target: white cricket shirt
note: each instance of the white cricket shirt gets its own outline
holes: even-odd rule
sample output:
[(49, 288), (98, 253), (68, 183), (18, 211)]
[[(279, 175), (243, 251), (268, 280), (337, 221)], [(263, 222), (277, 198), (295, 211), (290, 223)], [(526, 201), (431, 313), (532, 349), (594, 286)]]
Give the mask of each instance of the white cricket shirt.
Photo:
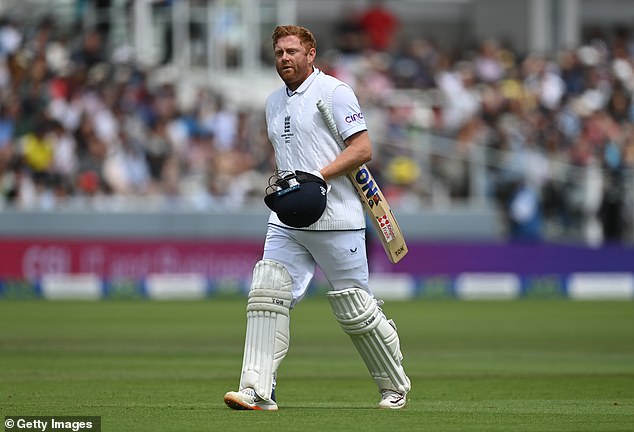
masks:
[[(277, 169), (291, 171), (300, 170), (308, 172), (321, 169), (335, 159), (341, 150), (329, 130), (316, 106), (316, 102), (321, 99), (332, 113), (341, 136), (344, 140), (356, 133), (367, 129), (363, 114), (356, 96), (351, 88), (345, 83), (314, 68), (313, 72), (296, 91), (292, 92), (284, 85), (267, 98), (265, 111), (269, 141), (274, 146)], [(345, 230), (365, 228), (364, 210), (355, 190), (346, 175), (327, 180), (331, 188), (327, 196), (327, 206), (321, 218), (304, 230)], [(271, 212), (269, 223), (284, 226), (275, 213)]]

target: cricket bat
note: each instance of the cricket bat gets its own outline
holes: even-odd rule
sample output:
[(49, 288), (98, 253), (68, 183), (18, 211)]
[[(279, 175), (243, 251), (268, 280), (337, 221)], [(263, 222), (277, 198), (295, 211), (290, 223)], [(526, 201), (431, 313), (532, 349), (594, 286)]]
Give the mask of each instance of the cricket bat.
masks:
[[(386, 254), (392, 263), (397, 263), (407, 254), (408, 250), (403, 234), (393, 213), (378, 184), (365, 164), (364, 164), (348, 173), (348, 177), (358, 194), (368, 215), (372, 221)], [(319, 100), (316, 105), (332, 135), (342, 150), (346, 147), (337, 127), (333, 117), (323, 101)]]

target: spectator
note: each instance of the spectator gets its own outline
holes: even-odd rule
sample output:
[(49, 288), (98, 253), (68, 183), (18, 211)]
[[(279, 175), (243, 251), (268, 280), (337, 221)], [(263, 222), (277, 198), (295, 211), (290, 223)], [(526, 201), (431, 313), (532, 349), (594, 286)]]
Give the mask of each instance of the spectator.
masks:
[(19, 142), (20, 153), (24, 160), (27, 167), (34, 172), (43, 174), (52, 169), (54, 157), (54, 150), (53, 143), (48, 134), (49, 130), (49, 126), (45, 120), (41, 119), (33, 131), (20, 137)]
[(144, 143), (144, 152), (146, 157), (150, 175), (154, 190), (165, 192), (165, 183), (164, 183), (167, 167), (172, 156), (172, 148), (167, 133), (167, 121), (163, 119), (159, 119), (151, 125), (149, 135)]
[(335, 40), (334, 45), (336, 50), (344, 56), (350, 55), (354, 56), (360, 54), (365, 47), (366, 43), (365, 38), (364, 28), (360, 20), (360, 13), (352, 8), (346, 3), (340, 14), (340, 20), (335, 24), (334, 29)]
[(76, 67), (89, 71), (95, 66), (106, 61), (105, 49), (103, 43), (103, 35), (98, 30), (94, 29), (83, 34), (79, 46), (72, 52), (71, 59)]
[(415, 88), (428, 89), (434, 85), (434, 72), (439, 56), (436, 48), (430, 41), (423, 39), (408, 39), (401, 48), (394, 53), (394, 58), (390, 66), (391, 77), (396, 88)]
[(448, 64), (437, 72), (436, 79), (437, 84), (444, 100), (443, 117), (445, 130), (449, 133), (455, 134), (465, 124), (474, 116), (478, 114), (480, 109), (480, 96), (476, 87), (476, 81), (472, 63), (465, 61), (461, 61), (452, 66)]
[(505, 73), (505, 68), (499, 47), (497, 41), (490, 39), (484, 41), (479, 45), (477, 54), (474, 59), (474, 68), (476, 76), (481, 82), (490, 83), (497, 82), (503, 78)]
[(399, 22), (397, 17), (385, 4), (385, 0), (371, 0), (370, 5), (361, 15), (359, 20), (367, 38), (368, 47), (374, 50), (381, 51), (389, 51), (394, 48), (395, 37)]
[(118, 147), (108, 155), (104, 165), (104, 177), (115, 193), (127, 196), (143, 195), (148, 191), (150, 180), (148, 165), (141, 146), (135, 143), (131, 140), (124, 139)]
[(518, 241), (527, 241), (529, 242), (541, 240), (542, 221), (539, 200), (539, 195), (536, 189), (524, 183), (519, 182), (514, 191), (509, 204), (510, 230), (511, 239)]
[(0, 17), (0, 58), (4, 59), (16, 53), (23, 40), (23, 35), (15, 21), (7, 17)]
[(617, 171), (607, 176), (605, 185), (599, 210), (599, 218), (601, 222), (602, 230), (603, 240), (610, 243), (622, 242), (624, 233), (624, 193), (622, 181), (622, 176)]
[(51, 119), (48, 137), (52, 141), (53, 151), (53, 158), (51, 166), (52, 170), (59, 178), (71, 180), (77, 168), (76, 143), (74, 138), (63, 126), (60, 122)]
[[(503, 198), (508, 212), (518, 183), (532, 189), (518, 194), (516, 209), (526, 209), (530, 193), (534, 193), (544, 228), (549, 218), (573, 230), (575, 216), (594, 231), (592, 219), (599, 215), (605, 240), (620, 237), (632, 224), (615, 227), (616, 204), (631, 215), (632, 201), (615, 202), (616, 192), (629, 184), (634, 167), (634, 44), (629, 29), (619, 27), (611, 35), (597, 35), (552, 57), (504, 49), (496, 38), (481, 42), (476, 51), (444, 49), (419, 35), (395, 45), (399, 19), (382, 1), (374, 1), (362, 14), (348, 9), (333, 31), (335, 47), (322, 60), (324, 67), (356, 89), (367, 117), (378, 133), (374, 170), (391, 194), (410, 197), (445, 190), (447, 197), (465, 198), (475, 190)], [(197, 195), (200, 203), (221, 201), (238, 205), (248, 198), (261, 199), (259, 186), (272, 170), (271, 150), (262, 127), (263, 119), (249, 107), (236, 106), (223, 92), (200, 85), (201, 97), (184, 107), (179, 87), (152, 68), (140, 70), (129, 58), (109, 63), (108, 53), (118, 50), (99, 30), (78, 28), (75, 34), (63, 35), (63, 24), (50, 16), (43, 16), (33, 27), (8, 18), (0, 19), (0, 190), (6, 201), (24, 207), (49, 208), (72, 197), (109, 193), (134, 196)], [(422, 170), (414, 182), (403, 182), (398, 156), (420, 161)], [(472, 174), (473, 164), (465, 163), (474, 151), (481, 151), (486, 180)], [(435, 158), (421, 158), (421, 129), (431, 135), (425, 146), (437, 150)], [(438, 150), (438, 135), (451, 144), (451, 159)]]

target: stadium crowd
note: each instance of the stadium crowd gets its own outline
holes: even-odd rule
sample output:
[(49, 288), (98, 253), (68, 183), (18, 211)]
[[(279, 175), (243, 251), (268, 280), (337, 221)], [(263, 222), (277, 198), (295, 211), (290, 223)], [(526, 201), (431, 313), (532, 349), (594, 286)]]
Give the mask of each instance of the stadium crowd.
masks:
[[(399, 38), (395, 24), (376, 18), (335, 24), (336, 45), (321, 52), (320, 67), (354, 86), (371, 127), (376, 149), (374, 165), (395, 205), (423, 202), (440, 194), (448, 199), (468, 199), (476, 192), (499, 202), (515, 237), (533, 239), (542, 237), (546, 218), (564, 230), (595, 217), (603, 239), (620, 241), (631, 223), (623, 190), (634, 182), (634, 40), (625, 28), (589, 38), (581, 46), (564, 49), (555, 56), (519, 52), (494, 39), (455, 52), (440, 48), (428, 38)], [(273, 166), (261, 112), (229, 104), (222, 94), (201, 87), (193, 104), (181, 106), (176, 83), (153, 83), (151, 70), (137, 67), (124, 50), (109, 46), (100, 31), (88, 30), (72, 34), (57, 32), (55, 20), (49, 16), (30, 28), (6, 17), (0, 21), (0, 205), (47, 210), (75, 205), (99, 206), (103, 202), (146, 203), (152, 199), (171, 207), (180, 202), (205, 210), (211, 206), (238, 207), (252, 199), (260, 199)], [(424, 134), (448, 139), (451, 157), (431, 155), (427, 165), (420, 165), (418, 141)], [(368, 26), (390, 25), (395, 37), (378, 42), (368, 38)], [(486, 175), (474, 186), (473, 166), (474, 154), (482, 154)]]

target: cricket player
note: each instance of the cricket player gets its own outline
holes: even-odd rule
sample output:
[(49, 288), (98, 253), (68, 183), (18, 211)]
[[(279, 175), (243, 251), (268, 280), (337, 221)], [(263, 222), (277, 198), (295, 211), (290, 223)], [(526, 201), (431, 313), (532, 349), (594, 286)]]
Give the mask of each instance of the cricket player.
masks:
[[(270, 215), (262, 260), (256, 263), (248, 296), (246, 336), (239, 389), (225, 394), (224, 401), (230, 408), (242, 410), (278, 410), (275, 389), (277, 371), (289, 348), (289, 312), (303, 297), (318, 265), (326, 277), (332, 289), (326, 293), (335, 318), (353, 342), (376, 384), (381, 395), (378, 407), (399, 409), (405, 406), (411, 383), (403, 368), (399, 338), (393, 321), (387, 319), (368, 286), (369, 275), (365, 242), (365, 220), (363, 206), (345, 173), (371, 159), (372, 147), (358, 99), (349, 86), (315, 67), (316, 41), (310, 30), (297, 26), (276, 26), (272, 36), (276, 70), (285, 84), (267, 98), (265, 112), (269, 139), (275, 151), (277, 171), (269, 187), (265, 202), (272, 210)], [(333, 114), (346, 148), (342, 152), (316, 108), (316, 102), (322, 99)]]

